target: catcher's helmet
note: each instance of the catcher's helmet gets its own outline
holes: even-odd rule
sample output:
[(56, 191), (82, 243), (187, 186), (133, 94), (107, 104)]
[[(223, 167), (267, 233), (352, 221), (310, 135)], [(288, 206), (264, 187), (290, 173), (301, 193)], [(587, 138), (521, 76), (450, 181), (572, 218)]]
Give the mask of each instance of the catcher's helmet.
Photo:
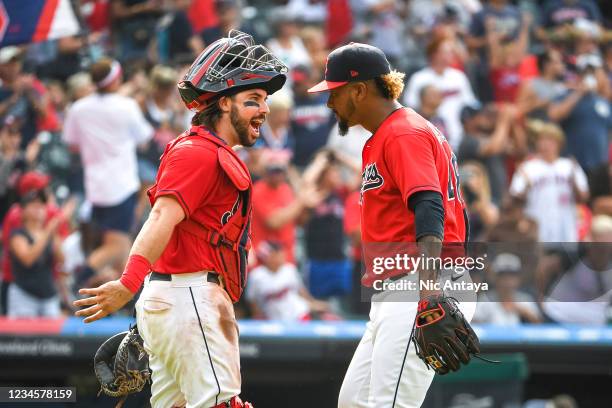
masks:
[(179, 92), (187, 108), (196, 111), (203, 109), (218, 96), (232, 94), (248, 89), (258, 88), (266, 90), (268, 94), (272, 94), (280, 89), (284, 85), (288, 68), (264, 46), (255, 44), (252, 36), (237, 30), (232, 30), (227, 37), (218, 40), (208, 46), (198, 57), (178, 85)]

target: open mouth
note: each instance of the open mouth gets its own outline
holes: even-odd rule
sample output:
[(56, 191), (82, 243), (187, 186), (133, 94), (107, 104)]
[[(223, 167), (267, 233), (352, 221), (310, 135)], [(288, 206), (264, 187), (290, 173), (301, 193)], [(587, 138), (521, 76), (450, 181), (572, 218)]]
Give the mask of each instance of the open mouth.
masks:
[(260, 128), (264, 121), (263, 119), (255, 119), (250, 121), (250, 127), (254, 134), (258, 137), (260, 133)]

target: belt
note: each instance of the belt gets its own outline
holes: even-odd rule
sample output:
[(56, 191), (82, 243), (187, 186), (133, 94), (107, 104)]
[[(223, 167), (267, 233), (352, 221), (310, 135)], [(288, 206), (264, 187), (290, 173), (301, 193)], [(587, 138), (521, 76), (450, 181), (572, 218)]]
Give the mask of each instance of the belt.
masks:
[[(172, 279), (172, 274), (169, 274), (157, 272), (151, 272), (150, 277), (150, 281), (171, 281)], [(207, 282), (215, 283), (219, 285), (220, 285), (220, 282), (218, 274), (213, 272), (208, 272), (207, 275)]]

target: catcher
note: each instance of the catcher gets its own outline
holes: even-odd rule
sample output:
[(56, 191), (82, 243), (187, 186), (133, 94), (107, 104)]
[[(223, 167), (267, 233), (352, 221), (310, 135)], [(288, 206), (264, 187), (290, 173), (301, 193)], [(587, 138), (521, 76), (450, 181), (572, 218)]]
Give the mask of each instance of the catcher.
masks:
[[(444, 136), (430, 123), (411, 109), (402, 106), (397, 100), (402, 91), (404, 74), (391, 70), (388, 60), (380, 49), (364, 44), (352, 43), (332, 51), (327, 60), (325, 80), (308, 91), (313, 92), (329, 91), (328, 107), (338, 116), (340, 135), (346, 135), (351, 126), (360, 125), (374, 134), (363, 147), (361, 202), (361, 235), (367, 267), (362, 283), (371, 287), (377, 279), (381, 281), (409, 279), (414, 275), (376, 275), (367, 263), (369, 248), (390, 244), (398, 248), (412, 245), (419, 254), (431, 258), (439, 257), (443, 243), (466, 243), (468, 235), (465, 205), (461, 197), (455, 156)], [(420, 407), (436, 372), (442, 374), (457, 370), (479, 351), (478, 339), (468, 323), (475, 311), (475, 303), (457, 302), (432, 285), (419, 286), (420, 301), (384, 301), (394, 293), (383, 293), (371, 305), (370, 320), (349, 366), (340, 391), (338, 406), (342, 408), (356, 407), (397, 408)], [(420, 282), (439, 282), (442, 278), (437, 269), (418, 269)], [(454, 281), (468, 279), (469, 273), (462, 276), (447, 276)]]
[(188, 108), (196, 111), (190, 129), (168, 144), (162, 157), (155, 184), (148, 192), (153, 209), (136, 239), (122, 277), (95, 288), (81, 289), (80, 293), (89, 297), (75, 301), (74, 305), (87, 307), (76, 312), (87, 323), (100, 319), (124, 306), (144, 284), (144, 288), (136, 305), (137, 326), (149, 358), (151, 373), (151, 407), (156, 408), (182, 407), (215, 408), (238, 408), (251, 406), (240, 401), (241, 382), (237, 327), (232, 302), (238, 301), (246, 284), (246, 265), (250, 239), (249, 234), (252, 182), (247, 168), (231, 148), (236, 145), (253, 146), (260, 134), (260, 128), (269, 112), (265, 99), (285, 84), (287, 67), (264, 47), (255, 44), (252, 36), (233, 30), (228, 36), (209, 45), (194, 62), (178, 86), (180, 95)]

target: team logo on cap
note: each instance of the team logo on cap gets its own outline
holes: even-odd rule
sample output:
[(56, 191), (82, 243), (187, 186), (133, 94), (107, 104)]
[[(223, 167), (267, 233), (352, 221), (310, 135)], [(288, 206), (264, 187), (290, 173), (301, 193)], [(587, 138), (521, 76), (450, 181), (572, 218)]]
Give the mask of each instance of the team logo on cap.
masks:
[(358, 76), (359, 74), (358, 72), (354, 70), (350, 70), (350, 76), (353, 77), (353, 78)]

